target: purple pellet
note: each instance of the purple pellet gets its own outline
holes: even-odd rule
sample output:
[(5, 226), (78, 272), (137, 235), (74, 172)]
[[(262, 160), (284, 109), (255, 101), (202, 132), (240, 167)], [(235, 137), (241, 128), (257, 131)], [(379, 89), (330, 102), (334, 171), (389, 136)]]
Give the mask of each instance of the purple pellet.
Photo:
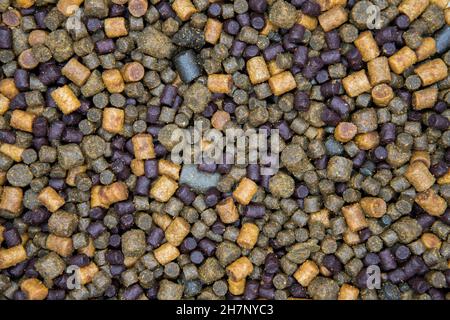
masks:
[(14, 81), (15, 85), (20, 91), (24, 91), (29, 89), (30, 85), (29, 80), (29, 72), (23, 69), (17, 69), (14, 73)]
[(261, 286), (260, 285), (258, 293), (259, 295), (259, 296), (265, 299), (272, 300), (275, 298), (275, 288), (265, 288)]
[(320, 5), (317, 2), (313, 1), (306, 1), (302, 4), (301, 8), (302, 12), (310, 16), (317, 17), (320, 15), (321, 11)]
[(430, 168), (430, 172), (437, 178), (444, 176), (448, 171), (448, 165), (446, 162), (442, 161), (438, 161), (437, 163), (433, 164)]
[(222, 6), (218, 3), (211, 3), (211, 4), (208, 8), (207, 12), (208, 16), (213, 17), (218, 17), (221, 15), (222, 11)]
[(221, 235), (225, 232), (225, 225), (220, 221), (216, 221), (211, 227), (211, 231), (216, 234)]
[(254, 300), (258, 297), (259, 285), (258, 281), (252, 280), (250, 280), (246, 282), (246, 284), (243, 296), (244, 300)]
[(303, 4), (304, 4), (306, 0), (291, 0), (291, 4), (295, 6), (298, 9), (300, 9)]
[(87, 29), (90, 33), (94, 33), (99, 30), (103, 27), (103, 21), (99, 19), (95, 18), (88, 18), (86, 23), (86, 27)]
[(209, 163), (204, 162), (199, 164), (198, 163), (197, 168), (198, 170), (203, 172), (212, 173), (216, 172), (217, 168), (217, 164), (213, 162)]
[[(48, 10), (44, 7), (45, 8), (41, 8), (34, 13), (34, 17), (36, 22), (37, 27), (40, 29), (46, 29), (47, 27), (45, 23), (45, 19), (48, 12)], [(0, 38), (2, 38), (1, 36)]]
[(123, 232), (132, 228), (134, 224), (134, 216), (131, 214), (124, 214), (126, 215), (122, 215), (119, 220), (120, 224), (120, 228)]
[(433, 128), (442, 131), (444, 131), (448, 129), (450, 125), (450, 121), (445, 117), (439, 114), (431, 114), (428, 119), (428, 125)]
[(171, 106), (173, 106), (174, 101), (177, 95), (177, 89), (175, 86), (168, 84), (169, 85), (165, 85), (162, 93), (160, 97), (160, 103), (164, 105)]
[(59, 140), (61, 137), (65, 128), (65, 124), (61, 121), (58, 120), (51, 123), (48, 133), (48, 139), (51, 140)]
[(44, 63), (39, 66), (39, 73), (38, 77), (41, 82), (45, 85), (48, 86), (56, 82), (61, 76), (61, 71), (59, 67), (54, 63), (52, 62), (47, 62), (49, 63)]
[(238, 23), (239, 23), (241, 27), (248, 26), (250, 25), (250, 17), (248, 13), (246, 13), (248, 12), (236, 15), (236, 19)]
[(114, 52), (116, 49), (116, 47), (113, 39), (107, 39), (109, 38), (101, 40), (100, 40), (95, 43), (95, 49), (97, 53), (102, 55)]
[(301, 42), (302, 41), (304, 37), (305, 31), (306, 30), (304, 26), (299, 24), (295, 24), (289, 31), (288, 33), (288, 37), (290, 41), (297, 44)]
[(159, 13), (160, 13), (160, 17), (164, 20), (168, 19), (169, 18), (175, 18), (176, 16), (176, 14), (169, 3), (170, 2), (163, 1), (159, 1), (155, 6)]
[(83, 267), (88, 265), (90, 262), (90, 260), (88, 256), (84, 254), (78, 254), (71, 256), (68, 260), (68, 264), (71, 265), (75, 265), (79, 267)]
[(47, 298), (46, 299), (50, 301), (57, 301), (64, 300), (65, 298), (65, 290), (61, 289), (50, 289), (48, 292)]
[(308, 60), (308, 51), (307, 47), (303, 46), (299, 46), (294, 52), (293, 61), (294, 64), (298, 66), (303, 67), (307, 64)]
[(120, 5), (115, 3), (112, 3), (109, 9), (109, 17), (118, 17), (123, 16), (127, 9), (124, 5)]
[(342, 271), (343, 266), (342, 265), (342, 264), (337, 257), (333, 254), (328, 254), (324, 256), (322, 262), (323, 266), (334, 275)]
[(388, 153), (386, 148), (382, 146), (379, 146), (374, 149), (372, 154), (373, 154), (374, 161), (382, 161), (387, 159)]
[(144, 165), (144, 172), (146, 177), (150, 179), (153, 179), (157, 177), (158, 175), (158, 161), (154, 159), (149, 159), (151, 160), (145, 160)]
[(315, 78), (317, 82), (317, 83), (322, 84), (330, 80), (330, 78), (327, 70), (320, 70), (316, 76)]
[(416, 292), (420, 294), (422, 294), (428, 291), (431, 287), (426, 280), (420, 277), (415, 277), (409, 280), (408, 279), (408, 283), (412, 289)]
[(121, 245), (121, 236), (117, 234), (114, 234), (110, 236), (109, 241), (109, 246), (113, 248), (119, 248)]
[(355, 71), (362, 69), (363, 65), (362, 55), (361, 54), (357, 48), (355, 47), (347, 52), (346, 57), (348, 63), (351, 69)]
[(236, 35), (238, 34), (240, 30), (240, 26), (238, 22), (236, 20), (232, 19), (227, 19), (223, 24), (223, 30), (229, 34), (232, 35)]
[(308, 79), (313, 79), (317, 74), (323, 67), (324, 63), (320, 57), (313, 57), (308, 60), (308, 61), (304, 69), (303, 70), (303, 75)]
[(114, 209), (117, 213), (118, 215), (133, 214), (131, 213), (135, 212), (135, 207), (132, 201), (121, 201), (123, 202), (119, 202), (114, 205)]
[(279, 130), (279, 133), (280, 137), (286, 141), (292, 138), (293, 134), (292, 130), (289, 127), (288, 123), (284, 120), (277, 123), (274, 128)]
[(337, 126), (341, 120), (340, 116), (334, 111), (328, 108), (324, 108), (321, 115), (321, 120), (327, 125), (333, 126)]
[(249, 164), (247, 167), (247, 177), (255, 182), (258, 182), (260, 179), (260, 168), (258, 164)]
[(278, 44), (273, 44), (269, 45), (265, 50), (264, 48), (263, 55), (264, 59), (267, 61), (274, 60), (272, 59), (276, 58), (277, 54), (284, 52), (283, 47), (281, 44), (277, 43)]
[(81, 143), (81, 142), (83, 138), (83, 133), (76, 128), (73, 128), (69, 127), (64, 130), (62, 135), (61, 137), (62, 141), (69, 143)]
[(403, 245), (399, 245), (398, 247), (394, 249), (394, 253), (395, 257), (399, 262), (403, 262), (407, 260), (410, 256), (411, 254), (410, 250), (407, 246)]
[(204, 238), (198, 242), (198, 246), (199, 248), (203, 253), (205, 255), (209, 257), (213, 255), (216, 249), (216, 243), (211, 240), (207, 238)]
[(263, 13), (267, 10), (268, 4), (266, 0), (249, 0), (248, 2), (249, 8), (253, 11), (260, 13)]
[(330, 50), (322, 52), (320, 56), (323, 62), (327, 65), (336, 63), (340, 61), (341, 59), (341, 55), (338, 49), (333, 49), (335, 50)]
[(306, 92), (302, 91), (298, 91), (295, 93), (294, 100), (294, 106), (296, 110), (300, 111), (305, 112), (309, 110), (310, 102), (309, 96)]
[(152, 124), (156, 124), (158, 121), (161, 110), (162, 109), (158, 106), (149, 106), (147, 109), (146, 123), (147, 122)]
[(0, 26), (0, 49), (11, 49), (12, 47), (12, 33), (10, 28), (5, 26)]
[(263, 218), (266, 212), (266, 210), (264, 206), (260, 204), (256, 204), (250, 203), (252, 204), (247, 205), (244, 210), (244, 216), (255, 219), (258, 219)]
[(180, 248), (181, 252), (186, 253), (187, 253), (193, 250), (197, 247), (197, 242), (194, 237), (188, 237), (186, 238), (185, 238), (180, 246)]
[(16, 140), (16, 136), (15, 132), (2, 129), (0, 129), (0, 141), (6, 143), (11, 144), (15, 144)]
[(233, 40), (232, 46), (230, 50), (230, 54), (235, 57), (237, 57), (241, 56), (246, 48), (246, 43), (235, 39), (236, 40)]
[(51, 178), (53, 179), (49, 179), (49, 186), (50, 186), (54, 189), (58, 191), (62, 191), (66, 186), (64, 179), (56, 178)]
[(243, 56), (245, 59), (249, 59), (258, 55), (259, 53), (259, 48), (255, 45), (248, 45), (245, 49), (243, 55)]
[(327, 45), (330, 50), (339, 49), (341, 44), (341, 40), (339, 34), (337, 30), (331, 30), (333, 31), (326, 32), (325, 35), (325, 40), (327, 44)]
[(137, 179), (134, 191), (135, 195), (146, 196), (149, 194), (150, 186), (151, 182), (150, 179), (145, 176), (141, 176), (137, 178)]
[(204, 256), (201, 251), (197, 250), (193, 250), (190, 254), (190, 259), (192, 263), (197, 265), (201, 264), (204, 260), (205, 259)]
[(218, 191), (215, 187), (211, 187), (205, 192), (204, 199), (205, 204), (208, 208), (210, 207), (214, 207), (220, 200), (220, 191)]
[(6, 230), (3, 233), (3, 237), (7, 248), (10, 248), (19, 245), (22, 241), (20, 234), (15, 227), (10, 229)]
[(266, 257), (265, 259), (264, 272), (268, 274), (272, 274), (272, 275), (278, 272), (280, 267), (280, 265), (279, 261), (277, 257), (274, 253), (269, 253)]
[(355, 156), (352, 160), (353, 164), (353, 167), (358, 168), (359, 168), (363, 165), (366, 160), (366, 152), (362, 150), (360, 150)]
[(398, 15), (395, 21), (396, 24), (398, 28), (403, 30), (408, 28), (410, 21), (407, 15), (403, 14), (399, 14), (401, 15)]
[(105, 211), (100, 207), (95, 207), (90, 210), (89, 211), (89, 217), (94, 220), (101, 220), (103, 219), (105, 215)]
[(389, 272), (388, 273), (387, 275), (389, 280), (393, 283), (396, 284), (400, 283), (406, 280), (407, 278), (406, 274), (405, 273), (402, 269), (398, 268)]
[(152, 229), (149, 234), (147, 238), (147, 243), (150, 245), (155, 248), (159, 246), (162, 242), (164, 238), (164, 231), (161, 229), (157, 227), (153, 229)]
[(195, 200), (196, 194), (191, 190), (189, 186), (185, 185), (181, 185), (177, 190), (176, 192), (176, 196), (186, 205), (190, 205)]
[(380, 141), (384, 144), (388, 144), (394, 142), (396, 138), (396, 128), (395, 124), (391, 123), (385, 123), (381, 126), (380, 137)]
[(211, 118), (218, 109), (217, 105), (213, 102), (209, 102), (206, 107), (202, 114), (203, 116), (207, 118)]
[(120, 265), (124, 263), (124, 258), (125, 258), (121, 250), (108, 250), (105, 255), (105, 258), (108, 263), (112, 265)]
[(365, 266), (376, 265), (377, 265), (380, 263), (380, 259), (377, 253), (370, 252), (364, 257), (363, 262)]
[(89, 224), (89, 225), (86, 230), (94, 239), (98, 238), (105, 230), (106, 232), (106, 228), (101, 221), (96, 221)]
[(135, 300), (139, 298), (144, 292), (142, 288), (139, 284), (134, 284), (127, 288), (126, 287), (122, 295), (122, 296), (124, 300)]
[(255, 13), (251, 13), (253, 14), (250, 14), (250, 19), (251, 25), (254, 29), (258, 30), (262, 30), (264, 28), (265, 24), (265, 22), (264, 15)]

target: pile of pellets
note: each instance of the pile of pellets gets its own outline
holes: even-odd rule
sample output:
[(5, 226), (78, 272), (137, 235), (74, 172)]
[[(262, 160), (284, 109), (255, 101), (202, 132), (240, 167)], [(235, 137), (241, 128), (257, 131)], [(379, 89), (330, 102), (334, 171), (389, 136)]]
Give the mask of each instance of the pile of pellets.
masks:
[[(446, 0), (232, 0), (0, 0), (0, 300), (58, 300), (113, 299), (124, 300), (213, 299), (236, 300), (339, 299), (343, 300), (450, 299), (450, 109), (450, 9)], [(194, 164), (172, 162), (171, 151), (178, 143), (173, 134), (178, 129), (194, 130), (194, 122), (202, 123), (203, 131), (235, 129), (279, 129), (279, 170), (272, 175), (262, 175), (263, 164), (208, 163)]]

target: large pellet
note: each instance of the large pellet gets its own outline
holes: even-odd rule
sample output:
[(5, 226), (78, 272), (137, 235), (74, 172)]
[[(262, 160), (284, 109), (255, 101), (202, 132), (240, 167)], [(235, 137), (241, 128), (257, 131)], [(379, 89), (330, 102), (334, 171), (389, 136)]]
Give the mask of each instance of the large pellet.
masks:
[(257, 241), (259, 233), (259, 229), (258, 226), (252, 223), (244, 223), (241, 228), (240, 232), (236, 241), (240, 247), (247, 249), (252, 249), (255, 245)]
[(190, 231), (190, 226), (188, 222), (183, 218), (181, 217), (176, 217), (172, 222), (167, 228), (165, 231), (165, 236), (168, 242), (175, 246), (179, 246)]
[(34, 278), (30, 278), (22, 282), (20, 287), (27, 297), (28, 300), (43, 300), (47, 297), (48, 293), (48, 288), (38, 279)]
[(59, 88), (53, 91), (52, 91), (51, 95), (57, 105), (61, 111), (65, 114), (69, 114), (77, 110), (81, 105), (80, 101), (78, 99), (68, 85)]
[(253, 84), (258, 84), (263, 82), (269, 80), (270, 76), (270, 74), (265, 61), (263, 57), (262, 56), (258, 56), (252, 58), (247, 61), (247, 70), (250, 80)]
[(246, 257), (240, 257), (240, 258), (234, 261), (234, 262), (227, 266), (226, 270), (230, 278), (234, 281), (240, 281), (244, 279), (253, 272), (253, 267), (254, 269), (252, 262)]
[(422, 86), (427, 86), (442, 80), (448, 76), (448, 68), (446, 64), (445, 64), (443, 60), (438, 58), (427, 62), (415, 68), (414, 72), (419, 76), (422, 81)]
[(433, 108), (436, 103), (438, 96), (438, 89), (434, 87), (430, 87), (425, 89), (417, 91), (414, 92), (412, 98), (412, 104), (414, 108), (414, 109), (419, 110)]
[(375, 86), (382, 83), (391, 83), (391, 75), (387, 57), (379, 57), (371, 60), (367, 63), (368, 73), (371, 86)]
[(257, 190), (257, 185), (251, 180), (245, 177), (239, 182), (239, 183), (237, 187), (234, 191), (233, 196), (240, 204), (245, 205), (249, 204), (249, 203), (253, 197)]
[(427, 7), (428, 6), (430, 1), (428, 0), (403, 0), (398, 7), (399, 12), (400, 12), (408, 16), (408, 17), (411, 22), (418, 18)]
[(404, 46), (403, 48), (398, 51), (388, 59), (391, 70), (395, 72), (397, 74), (401, 74), (408, 68), (413, 65), (417, 62), (417, 57), (414, 51), (407, 46)]
[(293, 275), (299, 284), (305, 287), (307, 287), (312, 281), (319, 273), (319, 269), (315, 262), (310, 260), (306, 260), (303, 264), (302, 263)]
[(418, 192), (424, 191), (431, 187), (436, 181), (433, 175), (429, 171), (425, 164), (420, 161), (415, 161), (410, 164), (405, 172), (405, 176)]
[(365, 197), (360, 200), (360, 203), (361, 207), (366, 215), (370, 217), (376, 218), (380, 218), (386, 213), (387, 207), (386, 203), (383, 199), (375, 197)]
[(366, 92), (370, 91), (371, 87), (367, 76), (365, 70), (360, 70), (362, 71), (355, 72), (348, 76), (342, 80), (342, 84), (345, 90), (350, 97), (355, 97), (365, 92)]
[(437, 50), (436, 47), (436, 42), (434, 38), (430, 37), (425, 37), (427, 38), (424, 38), (421, 45), (417, 48), (415, 52), (417, 57), (417, 61), (419, 62), (424, 60), (435, 54)]
[(169, 243), (166, 243), (154, 250), (154, 254), (156, 259), (161, 265), (165, 265), (172, 261), (176, 259), (180, 254), (179, 250), (176, 247)]
[(232, 197), (228, 197), (220, 202), (216, 205), (216, 209), (221, 221), (224, 223), (228, 224), (236, 222), (239, 218), (239, 214), (236, 205), (235, 205)]
[(447, 207), (446, 200), (441, 197), (431, 188), (427, 190), (416, 195), (415, 200), (416, 203), (429, 214), (433, 216), (441, 216), (445, 211)]
[(0, 270), (6, 269), (10, 267), (14, 266), (26, 260), (27, 258), (27, 254), (24, 247), (21, 245), (17, 245), (17, 246), (6, 249), (0, 249)]
[(278, 96), (290, 91), (294, 89), (297, 85), (293, 76), (291, 72), (289, 71), (285, 71), (283, 72), (273, 76), (269, 79), (269, 85), (274, 95)]
[(33, 123), (36, 117), (36, 115), (29, 112), (24, 111), (20, 110), (14, 110), (11, 115), (10, 125), (14, 128), (24, 131), (28, 132), (32, 132), (33, 130)]
[(45, 206), (46, 206), (49, 211), (53, 212), (57, 211), (60, 207), (64, 205), (65, 202), (63, 198), (51, 187), (46, 187), (39, 193), (38, 200)]
[(331, 9), (321, 14), (318, 18), (320, 25), (325, 32), (327, 32), (339, 27), (340, 26), (348, 20), (348, 14), (347, 10), (340, 6), (336, 6)]
[(363, 61), (368, 62), (374, 59), (380, 55), (380, 51), (376, 42), (372, 34), (372, 32), (368, 31), (366, 31), (361, 33), (355, 41), (354, 43), (355, 45), (358, 49), (361, 54)]
[(364, 214), (361, 207), (358, 203), (355, 204), (346, 206), (342, 208), (342, 212), (348, 226), (351, 231), (356, 232), (361, 230), (367, 227), (368, 225), (367, 221), (364, 216)]

